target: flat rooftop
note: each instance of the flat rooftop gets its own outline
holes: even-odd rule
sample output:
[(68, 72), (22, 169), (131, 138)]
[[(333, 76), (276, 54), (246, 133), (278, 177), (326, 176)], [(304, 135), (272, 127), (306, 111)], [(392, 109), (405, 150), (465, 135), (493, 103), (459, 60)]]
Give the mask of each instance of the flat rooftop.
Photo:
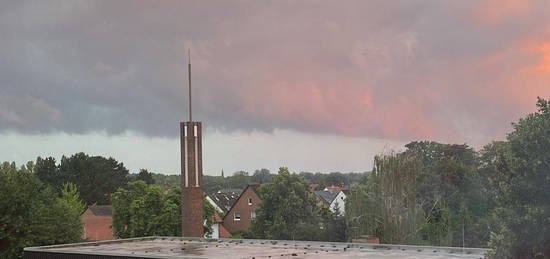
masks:
[[(25, 258), (92, 258), (88, 256), (111, 258), (202, 258), (206, 259), (215, 258), (324, 258), (332, 259), (365, 258), (379, 259), (392, 258), (417, 259), (424, 258), (483, 258), (488, 249), (427, 246), (393, 245), (352, 243), (268, 240), (236, 239), (214, 239), (171, 237), (146, 237), (138, 238), (48, 246), (25, 248)], [(47, 253), (52, 257), (44, 257)]]

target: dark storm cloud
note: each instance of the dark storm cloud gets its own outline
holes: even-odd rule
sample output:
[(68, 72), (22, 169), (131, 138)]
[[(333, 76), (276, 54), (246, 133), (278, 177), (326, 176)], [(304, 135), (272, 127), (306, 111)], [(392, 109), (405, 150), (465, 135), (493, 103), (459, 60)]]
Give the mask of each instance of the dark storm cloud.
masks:
[(186, 118), (186, 48), (192, 47), (196, 117), (222, 130), (255, 130), (270, 131), (277, 128), (314, 132), (399, 139), (426, 138), (453, 141), (481, 142), (502, 136), (511, 121), (532, 110), (536, 95), (549, 96), (550, 84), (545, 56), (550, 54), (550, 31), (549, 5), (544, 1), (487, 1), (482, 4), (472, 1), (192, 1), (67, 1), (2, 1), (0, 12), (0, 131), (13, 130), (26, 133), (44, 133), (61, 131), (75, 133), (104, 130), (113, 135), (130, 129), (152, 136), (177, 136), (177, 122)]

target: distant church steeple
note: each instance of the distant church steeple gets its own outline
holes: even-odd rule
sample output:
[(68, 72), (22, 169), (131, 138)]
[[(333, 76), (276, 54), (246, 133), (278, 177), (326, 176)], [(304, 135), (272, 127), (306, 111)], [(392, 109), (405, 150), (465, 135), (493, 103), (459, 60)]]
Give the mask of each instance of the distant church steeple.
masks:
[(221, 177), (224, 178), (224, 173), (223, 168), (221, 172)]

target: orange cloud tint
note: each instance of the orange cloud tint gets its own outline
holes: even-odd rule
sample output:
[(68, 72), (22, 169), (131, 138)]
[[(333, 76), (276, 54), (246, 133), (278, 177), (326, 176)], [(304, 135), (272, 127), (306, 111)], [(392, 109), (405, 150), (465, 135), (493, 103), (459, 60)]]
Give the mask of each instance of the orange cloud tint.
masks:
[(536, 53), (536, 55), (540, 56), (540, 60), (539, 63), (527, 70), (537, 73), (546, 73), (550, 72), (550, 41), (546, 41), (548, 42), (538, 43), (534, 44), (530, 49)]
[(516, 18), (520, 16), (528, 15), (533, 8), (533, 1), (529, 0), (487, 0), (483, 1), (476, 1), (476, 5), (473, 12), (478, 20), (488, 24), (496, 24), (502, 22), (507, 19), (511, 19)]

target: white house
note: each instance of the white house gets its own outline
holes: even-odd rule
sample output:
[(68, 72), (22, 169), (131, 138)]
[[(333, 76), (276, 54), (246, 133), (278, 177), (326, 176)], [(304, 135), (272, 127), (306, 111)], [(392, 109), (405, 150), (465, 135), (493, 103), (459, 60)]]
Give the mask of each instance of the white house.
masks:
[(345, 213), (345, 203), (346, 195), (342, 190), (326, 189), (324, 190), (316, 191), (314, 192), (318, 199), (326, 205), (327, 205), (329, 209), (333, 212), (339, 211), (339, 215), (344, 215)]
[(218, 206), (218, 205), (212, 198), (207, 195), (206, 194), (206, 199), (210, 205), (211, 204), (214, 208), (215, 210), (214, 221), (212, 227), (213, 233), (212, 231), (212, 235), (208, 237), (204, 236), (208, 238), (213, 238), (228, 237), (227, 235), (221, 234), (220, 236), (220, 232), (228, 232), (224, 230), (223, 229), (221, 216), (218, 215), (224, 215), (224, 210)]

